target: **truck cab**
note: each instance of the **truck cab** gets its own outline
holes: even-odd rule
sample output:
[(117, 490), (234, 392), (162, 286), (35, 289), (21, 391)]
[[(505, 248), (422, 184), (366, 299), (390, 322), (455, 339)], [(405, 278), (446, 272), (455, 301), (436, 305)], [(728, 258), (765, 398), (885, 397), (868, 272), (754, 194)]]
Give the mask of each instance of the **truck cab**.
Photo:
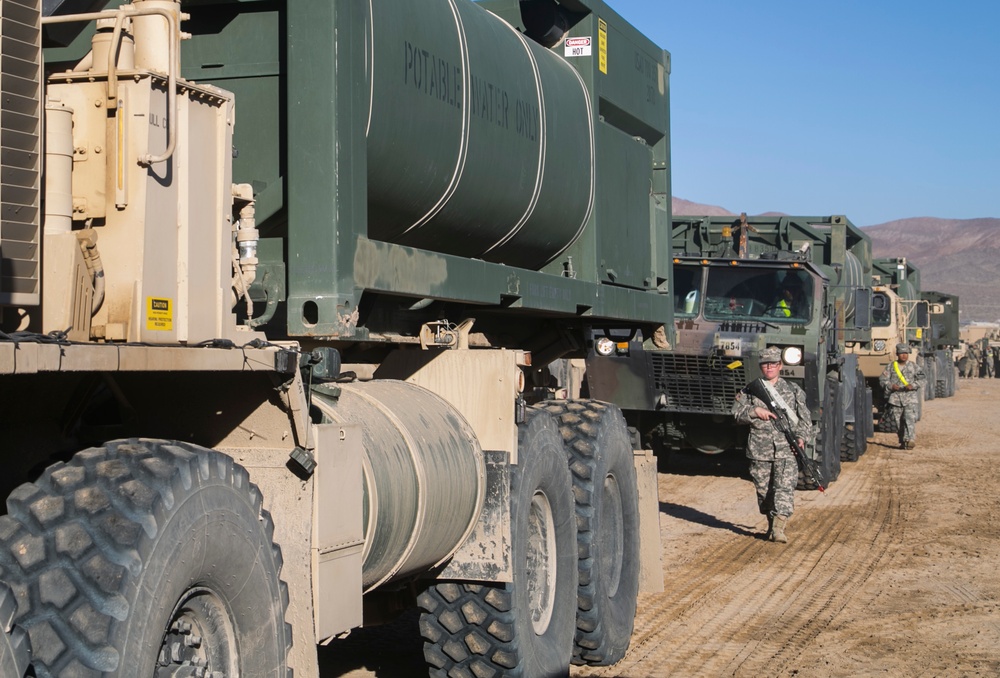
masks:
[(863, 409), (864, 391), (858, 393), (857, 366), (843, 353), (846, 341), (867, 342), (868, 276), (870, 269), (870, 240), (844, 217), (725, 217), (675, 217), (673, 224), (673, 294), (675, 342), (668, 348), (638, 341), (619, 343), (598, 336), (586, 372), (591, 395), (620, 404), (645, 443), (656, 449), (692, 448), (710, 455), (743, 445), (747, 431), (734, 423), (729, 411), (738, 391), (758, 376), (757, 351), (774, 345), (783, 351), (782, 377), (799, 384), (806, 391), (807, 402), (819, 431), (812, 455), (823, 459), (828, 481), (837, 476), (845, 429)]

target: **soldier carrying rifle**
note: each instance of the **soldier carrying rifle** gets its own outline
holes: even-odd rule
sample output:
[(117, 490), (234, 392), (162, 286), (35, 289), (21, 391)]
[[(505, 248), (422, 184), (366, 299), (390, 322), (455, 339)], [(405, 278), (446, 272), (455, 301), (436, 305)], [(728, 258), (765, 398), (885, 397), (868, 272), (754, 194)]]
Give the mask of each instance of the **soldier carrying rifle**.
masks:
[[(760, 512), (768, 517), (768, 531), (764, 537), (770, 541), (787, 543), (785, 529), (794, 509), (794, 493), (798, 478), (799, 463), (790, 442), (794, 439), (800, 455), (814, 433), (804, 391), (797, 385), (780, 378), (781, 356), (779, 348), (771, 347), (760, 351), (758, 355), (763, 382), (771, 386), (772, 395), (766, 401), (753, 392), (751, 384), (738, 393), (732, 408), (732, 414), (737, 422), (750, 425), (751, 429), (747, 445), (747, 456), (750, 461), (750, 473), (754, 483)], [(771, 410), (775, 402), (790, 423), (790, 436), (778, 427), (779, 415)]]

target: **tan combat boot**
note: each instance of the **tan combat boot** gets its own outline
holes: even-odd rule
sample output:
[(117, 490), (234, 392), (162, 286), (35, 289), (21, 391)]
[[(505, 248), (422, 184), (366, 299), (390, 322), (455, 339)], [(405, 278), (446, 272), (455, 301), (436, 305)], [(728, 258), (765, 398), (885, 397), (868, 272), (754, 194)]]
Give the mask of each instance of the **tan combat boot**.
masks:
[(777, 515), (779, 516), (774, 516), (770, 540), (779, 543), (787, 543), (788, 541), (784, 531), (790, 517)]
[(768, 527), (764, 537), (765, 540), (771, 541), (773, 534), (773, 528), (774, 516), (767, 514)]
[(905, 449), (906, 449), (910, 450), (915, 449), (915, 441), (909, 440), (911, 441), (906, 441), (905, 445)]

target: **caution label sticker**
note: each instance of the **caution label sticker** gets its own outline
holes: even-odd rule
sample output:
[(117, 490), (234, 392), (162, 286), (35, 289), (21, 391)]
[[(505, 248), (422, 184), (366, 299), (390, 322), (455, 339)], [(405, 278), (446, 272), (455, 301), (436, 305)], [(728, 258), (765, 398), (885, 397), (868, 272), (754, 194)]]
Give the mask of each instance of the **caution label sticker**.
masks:
[(568, 58), (592, 56), (592, 37), (582, 37), (566, 38), (564, 45), (564, 56)]
[(146, 329), (152, 331), (171, 331), (173, 328), (173, 307), (172, 300), (167, 298), (162, 298), (148, 297), (146, 307), (147, 318), (146, 321)]
[(608, 74), (608, 69), (607, 49), (608, 39), (607, 24), (605, 20), (599, 18), (599, 42), (598, 46), (599, 50), (599, 69), (602, 74)]

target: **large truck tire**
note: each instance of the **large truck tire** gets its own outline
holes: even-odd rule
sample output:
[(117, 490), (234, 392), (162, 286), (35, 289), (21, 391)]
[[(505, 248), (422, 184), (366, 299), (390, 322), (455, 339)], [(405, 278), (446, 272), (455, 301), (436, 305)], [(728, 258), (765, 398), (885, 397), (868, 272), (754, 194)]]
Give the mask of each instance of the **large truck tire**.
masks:
[(875, 431), (874, 408), (874, 397), (872, 389), (866, 386), (864, 399), (866, 416), (864, 420), (865, 426), (865, 435), (867, 439), (873, 439)]
[(939, 358), (938, 380), (936, 384), (937, 394), (938, 397), (952, 397), (954, 393), (955, 369), (953, 360), (949, 351), (942, 351)]
[(22, 627), (12, 625), (17, 608), (17, 604), (13, 592), (8, 586), (0, 584), (0, 676), (7, 678), (23, 678), (27, 675), (30, 659), (30, 644), (26, 633)]
[[(819, 483), (827, 487), (839, 477), (841, 453), (845, 425), (839, 380), (836, 375), (831, 374), (826, 377), (823, 398), (823, 413), (821, 417), (814, 447), (814, 459), (819, 471)], [(797, 490), (818, 490), (818, 485), (800, 469)], [(806, 455), (810, 453), (807, 448)]]
[(840, 457), (842, 461), (852, 462), (857, 461), (861, 453), (859, 441), (860, 437), (857, 432), (856, 424), (845, 424)]
[(424, 653), (432, 678), (463, 676), (509, 676), (519, 678), (568, 676), (573, 640), (578, 576), (576, 565), (576, 526), (571, 479), (556, 421), (547, 413), (529, 409), (525, 423), (519, 427), (518, 464), (511, 469), (511, 526), (513, 582), (505, 584), (440, 583), (430, 587), (417, 598), (423, 611), (419, 624), (424, 641)]
[(615, 405), (592, 400), (550, 402), (542, 408), (557, 418), (572, 474), (576, 508), (579, 576), (578, 603), (573, 654), (573, 664), (598, 666), (615, 664), (625, 656), (633, 632), (639, 582), (639, 515), (637, 482), (631, 441), (624, 417)]
[(140, 678), (163, 675), (290, 678), (286, 659), (291, 643), (291, 628), (284, 620), (288, 602), (287, 587), (279, 578), (283, 558), (273, 539), (273, 524), (245, 470), (221, 453), (187, 444), (134, 438), (84, 450), (68, 461), (48, 468), (37, 482), (19, 486), (7, 499), (8, 515), (0, 518), (0, 567), (3, 579), (11, 584), (23, 604), (15, 621), (28, 630), (33, 650), (33, 667), (38, 677), (109, 675)]
[(948, 387), (946, 378), (941, 378), (936, 380), (935, 385), (935, 398), (945, 398), (949, 397)]
[(823, 475), (823, 483), (828, 486), (838, 479), (841, 470), (840, 457), (845, 427), (844, 416), (842, 386), (837, 375), (833, 374), (827, 376), (826, 384), (827, 390), (827, 399), (824, 409), (824, 416), (827, 420), (823, 442), (822, 458), (820, 463)]
[(936, 387), (938, 375), (936, 354), (931, 354), (923, 359), (923, 364), (925, 375), (925, 385), (923, 392), (925, 400), (929, 401), (934, 399), (937, 395), (937, 391)]
[(870, 393), (864, 379), (863, 373), (858, 369), (856, 375), (856, 390), (854, 402), (855, 408), (855, 423), (854, 428), (856, 433), (859, 458), (867, 451), (868, 443), (870, 436), (868, 432), (872, 425), (872, 411), (870, 401)]
[(944, 398), (948, 397), (948, 360), (944, 351), (937, 351), (933, 353), (933, 361), (935, 365), (935, 370), (934, 381), (929, 383), (934, 393), (934, 398)]
[(842, 453), (842, 460), (855, 461), (867, 451), (869, 431), (872, 425), (872, 412), (870, 398), (870, 391), (865, 382), (863, 374), (859, 368), (856, 372), (855, 391), (853, 400), (854, 416), (854, 423), (846, 426), (844, 434), (845, 441), (842, 450), (847, 452), (847, 459)]

